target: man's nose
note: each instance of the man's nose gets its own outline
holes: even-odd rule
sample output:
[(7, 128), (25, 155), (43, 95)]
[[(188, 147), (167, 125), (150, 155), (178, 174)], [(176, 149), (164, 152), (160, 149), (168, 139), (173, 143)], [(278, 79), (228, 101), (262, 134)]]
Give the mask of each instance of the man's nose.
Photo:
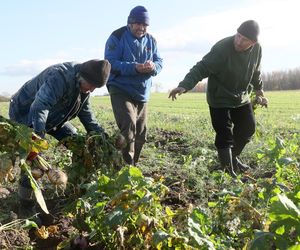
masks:
[(242, 43), (242, 39), (240, 38), (239, 37), (236, 41), (238, 45), (241, 45)]

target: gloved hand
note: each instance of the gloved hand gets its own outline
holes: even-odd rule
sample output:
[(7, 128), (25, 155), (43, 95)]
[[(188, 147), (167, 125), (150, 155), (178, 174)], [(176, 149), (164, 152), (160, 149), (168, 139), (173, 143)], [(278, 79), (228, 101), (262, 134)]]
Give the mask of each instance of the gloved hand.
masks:
[(29, 161), (33, 161), (38, 155), (38, 153), (33, 151), (31, 151), (27, 156), (26, 160)]
[(26, 160), (31, 161), (33, 161), (38, 155), (41, 150), (45, 150), (48, 149), (48, 145), (49, 146), (47, 141), (38, 135), (34, 133), (33, 133), (31, 138), (34, 143), (32, 146), (31, 150), (28, 155), (26, 159)]
[[(26, 160), (28, 161), (32, 161), (37, 157), (38, 153), (36, 150), (35, 151), (33, 147), (27, 156)], [(34, 134), (33, 134), (31, 138), (34, 142), (38, 137)]]

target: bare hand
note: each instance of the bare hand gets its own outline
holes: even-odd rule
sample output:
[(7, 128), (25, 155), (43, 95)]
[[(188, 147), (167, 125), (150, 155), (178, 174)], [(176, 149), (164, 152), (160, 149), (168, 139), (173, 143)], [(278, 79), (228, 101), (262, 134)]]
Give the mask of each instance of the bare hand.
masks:
[(266, 108), (268, 107), (268, 102), (269, 102), (267, 98), (265, 97), (261, 97), (261, 101), (260, 105), (263, 107), (267, 107)]
[(264, 94), (263, 90), (257, 90), (255, 94), (256, 94), (255, 102), (259, 105), (263, 106), (261, 107), (266, 107), (267, 109), (268, 105), (268, 101), (269, 103), (268, 99), (264, 96)]
[(140, 73), (150, 73), (155, 69), (155, 65), (154, 62), (153, 62), (149, 60), (147, 61), (143, 64), (136, 64), (136, 70)]
[(168, 98), (170, 98), (171, 96), (173, 102), (175, 100), (178, 98), (176, 96), (177, 94), (180, 95), (185, 92), (186, 92), (186, 89), (182, 87), (179, 87), (175, 88), (172, 90), (171, 91)]
[(155, 69), (155, 65), (153, 61), (149, 60), (148, 61), (147, 60), (145, 64), (144, 62), (144, 65), (145, 69), (149, 70), (151, 72)]

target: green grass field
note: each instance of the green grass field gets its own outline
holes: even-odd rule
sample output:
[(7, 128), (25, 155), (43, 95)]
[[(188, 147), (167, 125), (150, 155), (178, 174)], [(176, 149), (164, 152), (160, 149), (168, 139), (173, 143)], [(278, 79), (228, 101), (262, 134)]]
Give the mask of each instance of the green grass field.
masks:
[[(153, 93), (149, 102), (148, 131), (148, 141), (142, 153), (142, 158), (141, 167), (148, 171), (154, 168), (170, 168), (170, 166), (180, 166), (185, 161), (187, 156), (191, 155), (193, 159), (205, 156), (207, 167), (216, 163), (216, 157), (214, 145), (214, 132), (211, 125), (206, 97), (204, 93), (189, 93), (179, 96), (175, 102), (169, 99), (167, 93)], [(256, 111), (257, 127), (257, 134), (244, 150), (242, 157), (247, 162), (256, 166), (256, 151), (267, 147), (268, 143), (280, 135), (288, 140), (295, 134), (299, 134), (300, 128), (300, 90), (295, 91), (267, 92), (265, 93), (269, 101), (269, 108), (258, 108)], [(92, 97), (92, 107), (98, 121), (107, 131), (111, 133), (117, 129), (112, 112), (109, 96)], [(0, 110), (0, 114), (6, 117), (8, 116), (8, 103), (1, 103)], [(76, 118), (73, 123), (84, 132), (82, 126)]]
[[(151, 137), (151, 132), (157, 129), (171, 131), (179, 131), (184, 133), (184, 137), (196, 143), (213, 148), (214, 132), (211, 125), (208, 107), (204, 93), (190, 93), (179, 96), (177, 100), (173, 101), (168, 98), (168, 94), (164, 93), (156, 93), (151, 96), (149, 104), (149, 117), (148, 121), (149, 127), (149, 134)], [(253, 148), (257, 148), (257, 145), (263, 145), (263, 140), (278, 135), (289, 135), (295, 133), (299, 133), (300, 129), (300, 90), (295, 91), (266, 92), (266, 95), (269, 100), (269, 108), (259, 108), (256, 110), (257, 128), (257, 132), (261, 135), (257, 140), (251, 143)], [(106, 121), (114, 122), (109, 97), (95, 97), (93, 100), (93, 107), (98, 119), (105, 126)]]
[[(206, 98), (204, 93), (191, 93), (180, 95), (176, 101), (172, 101), (168, 97), (168, 93), (153, 93), (149, 103), (149, 127), (173, 128), (177, 129), (188, 130), (191, 126), (195, 128), (198, 127), (197, 122), (198, 118), (210, 120)], [(266, 109), (258, 109), (256, 112), (258, 122), (262, 123), (265, 127), (272, 127), (280, 129), (299, 129), (300, 103), (300, 90), (294, 90), (292, 91), (270, 92), (266, 92), (266, 95), (269, 100), (269, 107)], [(94, 97), (92, 102), (94, 107), (94, 111), (100, 119), (112, 119), (112, 115), (110, 101), (108, 96), (102, 97)]]
[[(158, 129), (172, 131), (178, 131), (182, 132), (187, 136), (197, 141), (201, 137), (205, 137), (205, 140), (213, 141), (214, 133), (211, 126), (208, 107), (204, 93), (191, 93), (180, 95), (176, 101), (169, 99), (167, 93), (153, 93), (149, 103), (149, 113), (148, 118), (149, 134), (153, 130)], [(300, 90), (294, 90), (292, 91), (270, 92), (266, 92), (266, 95), (269, 100), (269, 108), (258, 108), (256, 111), (256, 116), (259, 132), (269, 134), (280, 134), (299, 133), (300, 127)], [(93, 110), (100, 124), (106, 129), (116, 128), (111, 107), (109, 95), (108, 96), (92, 97), (92, 104)], [(0, 103), (0, 114), (8, 118), (8, 103)], [(76, 119), (74, 122), (77, 126), (82, 128)]]

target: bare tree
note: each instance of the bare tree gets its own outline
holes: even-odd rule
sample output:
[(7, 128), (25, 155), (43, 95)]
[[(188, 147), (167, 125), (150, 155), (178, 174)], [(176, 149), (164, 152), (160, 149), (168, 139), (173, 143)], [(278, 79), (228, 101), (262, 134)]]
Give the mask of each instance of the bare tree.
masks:
[(300, 66), (299, 68), (283, 71), (275, 71), (268, 73), (264, 73), (263, 72), (262, 77), (264, 84), (264, 89), (267, 90), (289, 90), (300, 89)]

